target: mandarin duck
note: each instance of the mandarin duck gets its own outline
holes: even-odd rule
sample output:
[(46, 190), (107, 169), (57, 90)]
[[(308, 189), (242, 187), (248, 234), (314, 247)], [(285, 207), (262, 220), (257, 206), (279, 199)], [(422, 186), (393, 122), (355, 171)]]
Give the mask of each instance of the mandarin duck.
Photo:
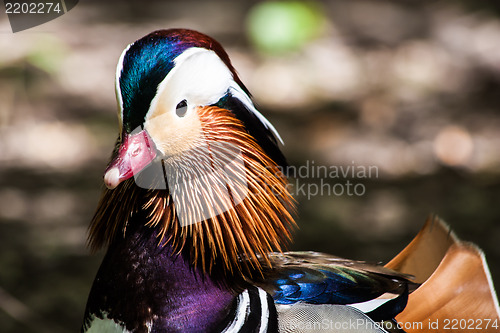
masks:
[[(291, 241), (291, 232), (294, 227), (294, 201), (287, 190), (286, 161), (278, 145), (283, 142), (276, 129), (254, 106), (250, 93), (239, 78), (227, 54), (217, 41), (199, 32), (181, 29), (155, 31), (129, 45), (119, 58), (116, 75), (116, 89), (118, 105), (119, 135), (104, 177), (105, 188), (89, 230), (89, 244), (93, 249), (108, 248), (91, 289), (84, 316), (81, 332), (400, 332), (405, 330), (404, 324), (413, 321), (425, 322), (434, 315), (432, 309), (445, 306), (437, 301), (440, 293), (431, 284), (441, 281), (433, 276), (452, 248), (459, 252), (465, 248), (476, 258), (482, 258), (479, 250), (464, 244), (447, 231), (447, 227), (435, 218), (431, 219), (414, 241), (385, 267), (314, 252), (284, 252)], [(490, 317), (499, 314), (496, 298), (481, 288), (486, 283), (490, 292), (487, 268), (481, 260), (476, 289), (483, 291)], [(423, 299), (436, 294), (436, 301), (427, 301), (414, 317), (406, 312), (414, 294)], [(458, 300), (462, 296), (453, 294), (447, 299)], [(415, 264), (422, 257), (425, 264)]]

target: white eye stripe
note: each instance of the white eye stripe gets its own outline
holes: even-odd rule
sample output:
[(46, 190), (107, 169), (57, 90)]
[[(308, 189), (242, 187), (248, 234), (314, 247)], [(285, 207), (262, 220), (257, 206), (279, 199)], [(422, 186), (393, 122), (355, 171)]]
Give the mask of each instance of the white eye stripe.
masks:
[[(174, 111), (178, 103), (185, 99), (192, 106), (201, 106), (215, 104), (226, 92), (232, 79), (232, 74), (215, 52), (201, 48), (190, 48), (177, 57), (174, 61), (175, 65), (158, 86), (156, 95), (151, 102), (150, 107), (146, 115), (146, 120), (150, 119), (170, 110)], [(165, 109), (158, 109), (158, 105), (162, 105)]]
[[(181, 100), (187, 97), (190, 104), (197, 105), (210, 105), (215, 103), (229, 91), (234, 97), (239, 99), (279, 141), (283, 144), (283, 141), (275, 127), (256, 109), (250, 98), (234, 80), (233, 74), (225, 64), (214, 51), (209, 50), (202, 48), (189, 48), (174, 60), (175, 66), (158, 87), (158, 92), (151, 104), (150, 111), (155, 109), (157, 97), (168, 90), (169, 98), (173, 107)], [(150, 116), (148, 111), (147, 119)]]
[(130, 48), (133, 43), (127, 46), (123, 51), (118, 61), (116, 70), (115, 83), (116, 98), (117, 98), (119, 108), (118, 113), (119, 122), (120, 134), (121, 135), (123, 123), (123, 100), (121, 92), (120, 83), (120, 79), (121, 73), (123, 69), (123, 63), (125, 55)]
[[(217, 102), (229, 86), (229, 83), (232, 78), (232, 74), (222, 61), (213, 51), (202, 48), (189, 48), (174, 59), (175, 65), (157, 87), (157, 93), (151, 102), (149, 111), (154, 110), (154, 104), (158, 97), (163, 91), (168, 91), (167, 97), (173, 101), (173, 108), (188, 95), (191, 95), (189, 100), (196, 105), (208, 105)], [(122, 73), (124, 59), (127, 52), (134, 43), (127, 46), (123, 51), (117, 63), (115, 82), (115, 86), (120, 114), (119, 112), (120, 123), (123, 119), (123, 98), (120, 86), (120, 78)]]
[[(160, 115), (157, 108), (161, 96), (161, 104), (167, 107), (176, 112), (178, 102), (186, 99), (192, 105), (197, 105), (201, 106), (214, 104), (229, 91), (231, 95), (240, 100), (279, 141), (284, 144), (277, 130), (255, 107), (250, 98), (234, 80), (233, 74), (225, 64), (214, 51), (202, 48), (193, 47), (188, 49), (174, 59), (175, 65), (157, 87), (157, 93), (151, 102), (150, 107), (146, 115), (146, 120)], [(118, 118), (119, 118), (120, 134), (123, 126), (123, 99), (120, 87), (120, 78), (123, 67), (124, 56), (133, 44), (128, 45), (122, 53), (117, 64), (115, 85), (119, 109)]]

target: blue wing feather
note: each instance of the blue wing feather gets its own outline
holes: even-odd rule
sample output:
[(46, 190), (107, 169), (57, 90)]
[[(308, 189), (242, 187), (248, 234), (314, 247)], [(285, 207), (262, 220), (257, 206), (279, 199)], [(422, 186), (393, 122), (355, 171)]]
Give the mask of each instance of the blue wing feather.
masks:
[(407, 280), (397, 273), (386, 270), (377, 266), (372, 266), (365, 263), (337, 259), (329, 257), (324, 257), (316, 253), (288, 253), (282, 257), (278, 257), (282, 266), (276, 270), (276, 275), (268, 281), (274, 291), (272, 294), (276, 304), (293, 304), (299, 302), (313, 304), (349, 304), (365, 302), (376, 298), (387, 292), (397, 294), (403, 293)]

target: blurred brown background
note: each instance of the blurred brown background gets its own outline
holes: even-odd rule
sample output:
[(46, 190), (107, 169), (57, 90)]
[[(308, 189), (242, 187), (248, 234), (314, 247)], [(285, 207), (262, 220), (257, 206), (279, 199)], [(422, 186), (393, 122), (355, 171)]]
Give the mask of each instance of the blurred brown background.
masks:
[(439, 215), (448, 222), (461, 238), (475, 242), (484, 250), (496, 285), (500, 286), (500, 74), (500, 2), (471, 0), (425, 1), (365, 1), (334, 0), (306, 2), (217, 1), (83, 1), (67, 14), (46, 24), (13, 35), (5, 14), (0, 15), (0, 312), (1, 332), (78, 332), (87, 296), (103, 253), (91, 256), (85, 244), (87, 226), (94, 212), (102, 185), (102, 174), (114, 144), (117, 128), (114, 83), (116, 61), (126, 45), (155, 29), (174, 27), (195, 28), (221, 41), (261, 110), (275, 125), (286, 143), (283, 149), (293, 166), (376, 166), (379, 177), (338, 179), (309, 177), (299, 179), (301, 184), (361, 184), (366, 192), (360, 196), (297, 193), (300, 229), (293, 249), (310, 249), (357, 259), (386, 262), (411, 240), (431, 212)]

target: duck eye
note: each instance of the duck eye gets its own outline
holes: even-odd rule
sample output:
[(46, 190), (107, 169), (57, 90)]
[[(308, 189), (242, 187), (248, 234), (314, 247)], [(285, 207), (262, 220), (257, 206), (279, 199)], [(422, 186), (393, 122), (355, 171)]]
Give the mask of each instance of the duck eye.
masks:
[(184, 117), (187, 111), (187, 101), (185, 100), (183, 100), (177, 104), (176, 109), (176, 115), (179, 117)]

